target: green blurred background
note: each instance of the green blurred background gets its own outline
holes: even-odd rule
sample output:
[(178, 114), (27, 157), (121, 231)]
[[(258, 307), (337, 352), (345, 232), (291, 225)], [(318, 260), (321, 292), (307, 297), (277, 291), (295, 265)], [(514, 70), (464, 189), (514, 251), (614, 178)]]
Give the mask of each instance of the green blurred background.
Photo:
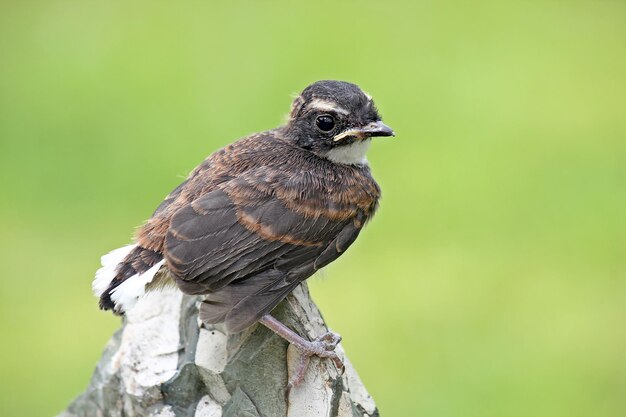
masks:
[(319, 2), (6, 1), (0, 2), (0, 253), (2, 269), (0, 284), (0, 416), (53, 416), (85, 388), (106, 341), (120, 324), (111, 314), (100, 312), (89, 288), (101, 254), (128, 242), (132, 232), (176, 184), (209, 153), (243, 135), (277, 126), (288, 111), (292, 95), (317, 79), (345, 79), (359, 84), (372, 95), (398, 138), (376, 142), (368, 157), (384, 192), (380, 212), (351, 250), (310, 286), (331, 327), (344, 336), (344, 346), (384, 416), (595, 416), (626, 416), (626, 3), (622, 1), (426, 2), (359, 1)]

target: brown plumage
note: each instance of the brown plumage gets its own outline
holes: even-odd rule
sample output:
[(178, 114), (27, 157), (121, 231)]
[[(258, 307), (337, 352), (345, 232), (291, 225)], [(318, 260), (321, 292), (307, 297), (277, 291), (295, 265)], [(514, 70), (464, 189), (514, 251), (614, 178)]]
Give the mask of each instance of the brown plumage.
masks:
[(161, 274), (168, 272), (182, 291), (191, 294), (204, 294), (206, 298), (201, 307), (201, 318), (208, 323), (224, 323), (231, 333), (243, 330), (271, 311), (298, 284), (338, 257), (347, 249), (376, 210), (380, 196), (380, 188), (371, 176), (369, 166), (359, 153), (373, 136), (389, 136), (394, 133), (382, 123), (372, 100), (355, 85), (336, 81), (321, 81), (307, 88), (294, 102), (289, 123), (283, 127), (246, 137), (214, 153), (193, 171), (185, 181), (172, 191), (136, 235), (136, 245), (116, 267), (115, 274), (108, 287), (101, 295), (101, 308), (120, 310), (110, 296), (124, 281), (151, 268), (164, 259)]

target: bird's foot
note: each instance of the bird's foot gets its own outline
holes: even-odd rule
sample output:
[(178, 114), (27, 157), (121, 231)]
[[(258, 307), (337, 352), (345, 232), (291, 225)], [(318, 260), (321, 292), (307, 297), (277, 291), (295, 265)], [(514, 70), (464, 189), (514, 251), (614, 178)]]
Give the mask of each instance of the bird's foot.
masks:
[(288, 391), (292, 388), (299, 385), (303, 381), (312, 356), (331, 359), (337, 368), (343, 373), (344, 367), (343, 363), (335, 351), (336, 348), (341, 339), (339, 335), (330, 331), (312, 341), (306, 340), (283, 324), (272, 316), (268, 314), (259, 319), (261, 323), (289, 342), (302, 353), (301, 354), (298, 366), (295, 372), (288, 382)]
[(303, 339), (300, 345), (293, 344), (301, 353), (300, 360), (295, 372), (288, 382), (288, 390), (299, 385), (304, 379), (305, 374), (310, 362), (312, 356), (331, 359), (337, 368), (343, 373), (344, 367), (343, 363), (335, 351), (336, 347), (341, 340), (341, 336), (331, 331), (330, 331), (312, 341), (307, 341)]

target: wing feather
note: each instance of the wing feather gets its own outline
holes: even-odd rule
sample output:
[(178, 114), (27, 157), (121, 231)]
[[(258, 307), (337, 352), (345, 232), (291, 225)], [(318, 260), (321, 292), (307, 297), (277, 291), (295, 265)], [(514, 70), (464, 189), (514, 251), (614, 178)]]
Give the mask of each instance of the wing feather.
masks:
[[(272, 309), (301, 282), (322, 266), (339, 256), (358, 234), (361, 223), (352, 218), (330, 218), (323, 215), (312, 216), (299, 212), (293, 201), (288, 204), (278, 198), (276, 190), (263, 181), (261, 187), (251, 178), (235, 178), (192, 202), (174, 214), (166, 237), (164, 254), (170, 269), (182, 290), (194, 294), (208, 294), (201, 310), (203, 320), (208, 323), (225, 322), (229, 331), (238, 331), (250, 325)], [(273, 187), (280, 187), (280, 182), (275, 180)]]

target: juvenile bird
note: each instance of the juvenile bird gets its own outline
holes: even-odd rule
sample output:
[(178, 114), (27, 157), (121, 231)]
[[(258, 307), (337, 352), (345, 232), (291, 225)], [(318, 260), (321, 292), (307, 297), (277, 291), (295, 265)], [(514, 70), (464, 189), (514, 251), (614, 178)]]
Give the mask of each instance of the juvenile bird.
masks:
[(212, 154), (193, 171), (186, 180), (170, 193), (136, 235), (134, 244), (117, 249), (104, 256), (93, 284), (94, 293), (100, 298), (100, 308), (121, 314), (130, 309), (144, 293), (172, 280), (183, 293), (205, 295), (200, 307), (200, 317), (207, 324), (223, 323), (229, 333), (239, 332), (259, 321), (296, 346), (303, 353), (301, 365), (290, 384), (300, 383), (311, 355), (330, 358), (341, 364), (334, 350), (340, 338), (331, 332), (313, 341), (307, 341), (269, 314), (296, 286), (345, 252), (377, 209), (381, 190), (371, 175), (366, 155), (373, 137), (394, 135), (394, 131), (383, 123), (371, 97), (354, 84), (338, 81), (318, 81), (305, 89), (294, 101), (286, 125), (241, 139)]

